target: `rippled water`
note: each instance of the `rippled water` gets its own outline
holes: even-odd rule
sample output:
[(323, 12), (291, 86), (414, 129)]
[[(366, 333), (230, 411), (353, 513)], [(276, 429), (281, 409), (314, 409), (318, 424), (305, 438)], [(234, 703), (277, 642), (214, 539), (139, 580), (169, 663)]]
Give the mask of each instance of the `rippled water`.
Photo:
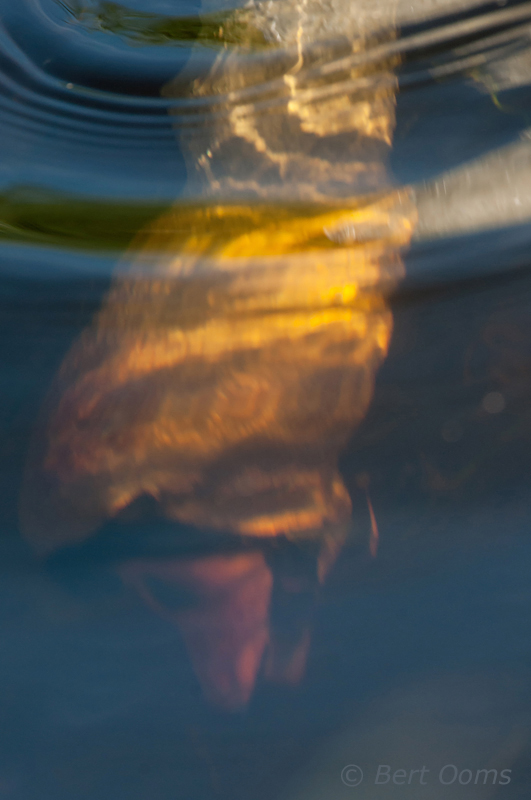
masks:
[[(0, 0), (0, 272), (1, 334), (0, 470), (2, 510), (0, 797), (21, 799), (195, 798), (525, 798), (530, 788), (530, 571), (531, 225), (530, 3), (269, 1), (241, 6), (137, 0), (124, 4), (84, 0)], [(364, 783), (352, 786), (347, 764), (362, 767)], [(379, 764), (402, 777), (375, 784)], [(495, 781), (476, 777), (481, 769), (496, 769)]]

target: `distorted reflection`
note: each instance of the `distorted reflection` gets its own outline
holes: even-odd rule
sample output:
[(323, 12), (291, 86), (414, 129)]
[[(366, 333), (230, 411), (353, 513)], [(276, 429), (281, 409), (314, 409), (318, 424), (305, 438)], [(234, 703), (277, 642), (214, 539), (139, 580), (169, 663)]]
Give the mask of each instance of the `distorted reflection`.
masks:
[[(203, 206), (180, 203), (141, 233), (131, 248), (127, 270), (117, 277), (100, 312), (68, 353), (51, 390), (29, 459), (20, 507), (23, 532), (41, 553), (83, 540), (145, 496), (155, 501), (163, 517), (201, 529), (241, 537), (241, 551), (166, 559), (125, 559), (119, 574), (158, 612), (178, 625), (207, 697), (233, 708), (247, 702), (261, 667), (266, 678), (294, 683), (304, 671), (315, 592), (339, 553), (350, 518), (350, 499), (338, 469), (338, 456), (369, 407), (377, 368), (386, 355), (393, 323), (385, 296), (403, 274), (400, 251), (410, 240), (416, 215), (408, 192), (389, 189), (385, 161), (394, 122), (394, 82), (388, 59), (363, 63), (363, 49), (378, 38), (375, 19), (342, 21), (343, 36), (335, 44), (315, 45), (320, 29), (309, 14), (296, 14), (290, 5), (283, 18), (273, 19), (283, 45), (258, 57), (243, 46), (220, 56), (208, 76), (194, 83), (190, 95), (201, 102), (202, 115), (180, 133), (212, 200)], [(258, 4), (253, 28), (273, 24)], [(174, 608), (164, 599), (172, 586), (179, 601)], [(260, 100), (241, 105), (254, 89)], [(178, 91), (174, 83), (165, 89), (168, 96)]]
[(149, 559), (130, 560), (120, 567), (120, 574), (125, 583), (135, 589), (150, 608), (179, 628), (205, 696), (221, 708), (236, 709), (248, 702), (260, 669), (264, 679), (276, 683), (295, 684), (304, 672), (310, 639), (311, 622), (319, 585), (323, 581), (330, 562), (330, 548), (325, 544), (307, 543), (302, 547), (284, 540), (272, 546), (232, 553), (161, 560)]

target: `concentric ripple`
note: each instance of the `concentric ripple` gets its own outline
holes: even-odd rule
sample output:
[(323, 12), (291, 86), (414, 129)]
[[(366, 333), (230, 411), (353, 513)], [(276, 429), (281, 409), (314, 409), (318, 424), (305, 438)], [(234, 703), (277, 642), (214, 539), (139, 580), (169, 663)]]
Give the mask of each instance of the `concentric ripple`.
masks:
[[(358, 26), (363, 46), (353, 52), (337, 21), (308, 4), (303, 40), (297, 40), (296, 16), (282, 0), (253, 0), (240, 8), (228, 8), (220, 3), (200, 8), (170, 1), (117, 3), (97, 0), (21, 0), (16, 4), (0, 1), (0, 139), (4, 153), (0, 182), (2, 201), (1, 239), (93, 249), (120, 249), (142, 220), (181, 197), (202, 203), (204, 193), (181, 156), (184, 140), (210, 137), (230, 117), (255, 120), (288, 111), (294, 101), (308, 109), (348, 95), (351, 99), (398, 83), (397, 126), (392, 162), (397, 183), (418, 183), (517, 138), (531, 123), (531, 116), (525, 111), (529, 90), (531, 2), (464, 3), (450, 0), (386, 3), (359, 2)], [(209, 74), (214, 63), (224, 64), (237, 50), (243, 76), (239, 86), (192, 88)], [(103, 236), (89, 232), (106, 224), (91, 225), (77, 238), (76, 224), (68, 222), (68, 208), (98, 220), (110, 220), (106, 201), (122, 207), (116, 238), (110, 221)], [(62, 240), (51, 223), (50, 207), (61, 215), (69, 232)], [(383, 35), (365, 35), (369, 28), (384, 31)], [(418, 147), (430, 135), (430, 148)], [(130, 216), (133, 207), (146, 209)]]

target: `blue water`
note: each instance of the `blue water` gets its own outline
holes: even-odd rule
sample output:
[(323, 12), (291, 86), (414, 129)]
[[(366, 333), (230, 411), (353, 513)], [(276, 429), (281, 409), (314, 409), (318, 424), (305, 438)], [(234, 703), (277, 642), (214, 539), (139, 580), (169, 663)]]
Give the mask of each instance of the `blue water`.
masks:
[[(43, 400), (66, 352), (100, 306), (122, 253), (2, 239), (0, 251), (0, 797), (12, 800), (275, 800), (324, 785), (327, 798), (362, 797), (362, 791), (341, 784), (341, 742), (358, 742), (349, 759), (413, 768), (421, 745), (433, 771), (459, 757), (461, 768), (480, 769), (494, 761), (512, 772), (510, 785), (464, 789), (461, 796), (431, 784), (413, 796), (391, 786), (368, 796), (527, 798), (531, 784), (531, 535), (531, 316), (530, 225), (519, 226), (414, 244), (405, 257), (406, 278), (392, 299), (394, 333), (389, 357), (379, 372), (372, 407), (342, 457), (341, 470), (353, 501), (352, 535), (308, 615), (314, 628), (306, 673), (297, 686), (277, 686), (260, 679), (247, 709), (231, 714), (206, 703), (178, 629), (151, 610), (118, 577), (117, 568), (126, 558), (204, 554), (206, 545), (197, 533), (173, 522), (109, 522), (91, 541), (38, 559), (18, 531), (18, 499), (31, 434)], [(0, 193), (26, 188), (92, 199), (170, 204), (188, 193), (185, 165), (160, 87), (180, 71), (184, 80), (214, 61), (214, 49), (189, 45), (134, 46), (123, 37), (73, 24), (63, 5), (50, 0), (0, 1)], [(446, 81), (422, 81), (413, 53), (402, 67), (391, 167), (397, 184), (417, 184), (518, 139), (531, 120), (530, 87), (523, 85), (500, 93), (502, 108), (467, 75), (457, 73)], [(369, 555), (370, 518), (358, 475), (370, 475), (369, 492), (381, 535), (377, 559)], [(193, 3), (135, 1), (128, 6), (158, 14), (194, 15)], [(485, 396), (501, 392), (506, 406), (499, 414), (485, 411)], [(420, 54), (429, 61), (446, 55)]]

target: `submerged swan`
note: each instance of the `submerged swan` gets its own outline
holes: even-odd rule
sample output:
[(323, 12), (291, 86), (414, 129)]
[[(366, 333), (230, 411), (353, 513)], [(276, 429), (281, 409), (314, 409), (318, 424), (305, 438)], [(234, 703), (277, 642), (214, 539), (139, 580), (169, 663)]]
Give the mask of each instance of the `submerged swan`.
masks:
[[(130, 250), (128, 273), (117, 278), (94, 322), (66, 356), (47, 403), (46, 420), (32, 452), (20, 509), (26, 535), (43, 551), (83, 538), (142, 495), (154, 496), (169, 517), (203, 527), (254, 536), (290, 535), (346, 520), (350, 501), (336, 467), (337, 455), (368, 408), (376, 370), (387, 351), (393, 321), (384, 296), (403, 274), (399, 250), (409, 243), (416, 213), (408, 192), (392, 190), (385, 163), (393, 131), (396, 82), (385, 50), (394, 30), (361, 4), (359, 9), (336, 0), (329, 3), (255, 3), (253, 27), (268, 28), (276, 46), (259, 53), (244, 45), (222, 52), (207, 76), (195, 80), (189, 90), (191, 109), (178, 128), (192, 168), (203, 179), (203, 205), (181, 203), (139, 235)], [(172, 83), (164, 89), (167, 96), (184, 89)]]
[[(307, 1), (302, 3), (255, 3), (250, 25), (268, 33), (272, 46), (258, 52), (244, 44), (221, 53), (211, 70), (188, 87), (189, 111), (175, 118), (181, 141), (189, 156), (191, 192), (201, 184), (202, 204), (181, 202), (137, 237), (95, 320), (68, 352), (48, 397), (28, 461), (20, 508), (22, 532), (42, 554), (84, 539), (144, 495), (154, 499), (165, 517), (210, 531), (234, 534), (257, 542), (251, 553), (160, 562), (145, 560), (124, 564), (120, 574), (161, 611), (146, 583), (147, 575), (183, 585), (202, 599), (197, 611), (178, 611), (171, 617), (180, 626), (206, 693), (222, 705), (237, 706), (248, 699), (264, 654), (269, 647), (269, 675), (294, 680), (303, 673), (308, 633), (304, 625), (288, 655), (279, 656), (269, 619), (275, 580), (292, 593), (313, 594), (304, 578), (293, 580), (264, 557), (261, 544), (270, 539), (316, 542), (315, 581), (323, 580), (340, 547), (350, 515), (350, 499), (337, 467), (338, 456), (370, 405), (376, 370), (387, 353), (393, 320), (385, 297), (404, 273), (400, 253), (412, 237), (416, 216), (410, 193), (393, 189), (385, 167), (394, 125), (396, 81), (387, 47), (395, 32), (388, 19), (384, 26), (370, 4)], [(183, 87), (175, 81), (164, 89), (166, 96), (183, 95)]]

